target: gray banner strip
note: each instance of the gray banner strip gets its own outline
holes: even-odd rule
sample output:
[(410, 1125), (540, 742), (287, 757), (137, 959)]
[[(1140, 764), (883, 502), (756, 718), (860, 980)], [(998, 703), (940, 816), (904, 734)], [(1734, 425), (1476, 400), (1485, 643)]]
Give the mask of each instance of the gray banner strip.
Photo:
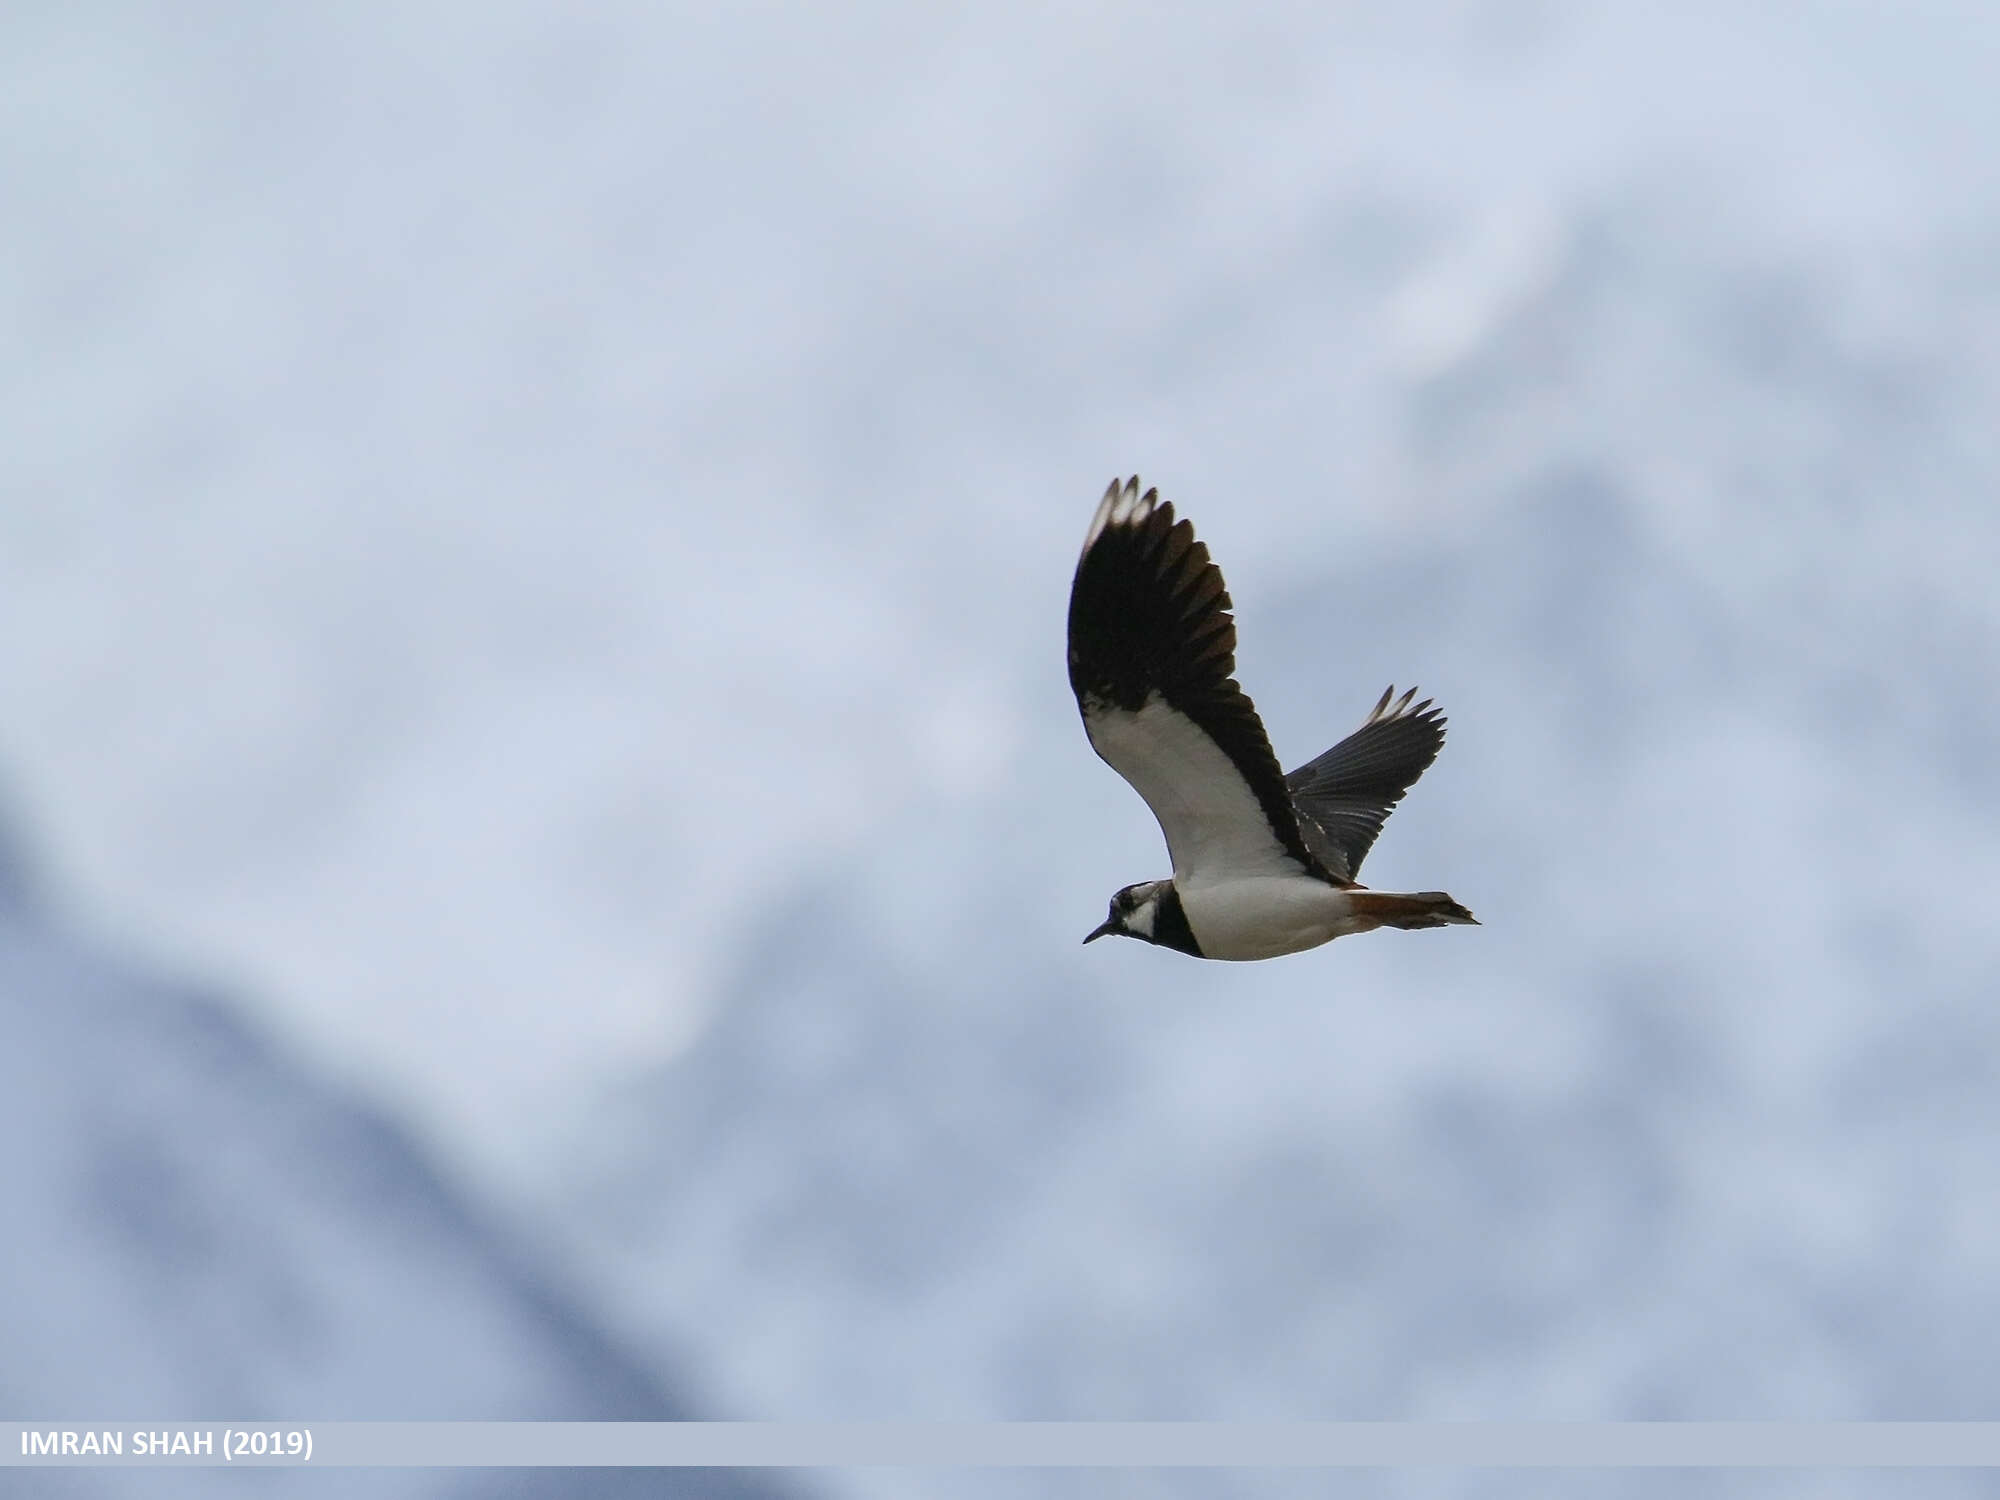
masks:
[(319, 1467), (1228, 1467), (2000, 1467), (2000, 1423), (459, 1423), (64, 1423), (0, 1422), (0, 1465), (277, 1465)]

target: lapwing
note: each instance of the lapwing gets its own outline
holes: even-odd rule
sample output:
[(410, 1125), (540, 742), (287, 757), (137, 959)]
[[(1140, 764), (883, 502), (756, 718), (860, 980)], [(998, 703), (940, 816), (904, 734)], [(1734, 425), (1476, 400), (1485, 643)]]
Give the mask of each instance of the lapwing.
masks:
[(1110, 484), (1090, 524), (1072, 584), (1068, 623), (1070, 679), (1092, 747), (1147, 801), (1160, 825), (1173, 863), (1172, 877), (1129, 885), (1112, 897), (1107, 919), (1083, 940), (1118, 934), (1213, 960), (1256, 960), (1292, 953), (1382, 926), (1411, 929), (1478, 923), (1471, 913), (1445, 892), (1391, 893), (1368, 890), (1355, 877), (1390, 812), (1434, 760), (1444, 739), (1446, 719), (1429, 701), (1389, 688), (1357, 731), (1288, 775), (1282, 773), (1254, 704), (1234, 679), (1235, 625), (1221, 574), (1188, 522), (1135, 478)]

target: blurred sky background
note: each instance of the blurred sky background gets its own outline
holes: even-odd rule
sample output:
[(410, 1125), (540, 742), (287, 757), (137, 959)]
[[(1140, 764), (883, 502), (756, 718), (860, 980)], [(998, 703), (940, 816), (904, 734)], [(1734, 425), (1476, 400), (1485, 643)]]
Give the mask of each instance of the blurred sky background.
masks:
[[(2000, 1399), (2000, 665), (2000, 11), (1973, 3), (1614, 6), (1539, 0), (1243, 8), (587, 5), (11, 6), (0, 38), (0, 814), (51, 928), (126, 965), (187, 981), (537, 1246), (564, 1302), (721, 1414), (760, 1417), (1973, 1418)], [(1117, 886), (1166, 872), (1150, 815), (1084, 742), (1063, 673), (1063, 603), (1082, 530), (1107, 479), (1136, 470), (1194, 518), (1238, 601), (1241, 671), (1288, 766), (1346, 734), (1391, 680), (1439, 697), (1451, 739), (1369, 860), (1372, 884), (1453, 891), (1486, 927), (1370, 938), (1259, 966), (1197, 964), (1134, 944), (1077, 945)], [(75, 1077), (79, 1141), (111, 1091), (67, 1017), (28, 1036)], [(872, 1476), (853, 1493), (929, 1494), (922, 1476)], [(185, 1135), (167, 1090), (143, 1129)]]

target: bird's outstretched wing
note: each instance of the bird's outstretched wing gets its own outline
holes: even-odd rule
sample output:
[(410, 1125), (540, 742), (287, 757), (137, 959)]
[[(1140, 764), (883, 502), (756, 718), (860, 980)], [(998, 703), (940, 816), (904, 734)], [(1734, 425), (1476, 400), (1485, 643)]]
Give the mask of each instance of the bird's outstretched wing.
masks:
[(1068, 625), (1070, 678), (1092, 746), (1144, 797), (1162, 826), (1179, 886), (1264, 873), (1308, 873), (1341, 885), (1305, 842), (1286, 783), (1254, 706), (1234, 679), (1235, 626), (1220, 572), (1187, 522), (1135, 478), (1109, 486), (1089, 527), (1072, 586)]
[(1446, 718), (1427, 699), (1412, 706), (1414, 688), (1396, 700), (1391, 686), (1359, 729), (1286, 778), (1306, 843), (1335, 876), (1352, 881), (1390, 813), (1437, 756), (1445, 737)]

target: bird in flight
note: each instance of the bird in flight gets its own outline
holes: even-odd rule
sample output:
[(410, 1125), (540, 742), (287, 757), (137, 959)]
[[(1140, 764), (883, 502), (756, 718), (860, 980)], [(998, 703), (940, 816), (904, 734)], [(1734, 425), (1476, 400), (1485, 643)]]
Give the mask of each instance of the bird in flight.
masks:
[(1392, 893), (1367, 890), (1354, 877), (1391, 811), (1434, 760), (1444, 739), (1445, 719), (1430, 703), (1387, 690), (1359, 730), (1288, 775), (1283, 774), (1252, 701), (1234, 679), (1235, 625), (1220, 572), (1186, 520), (1136, 478), (1112, 482), (1093, 516), (1073, 580), (1068, 619), (1068, 671), (1091, 745), (1147, 802), (1161, 826), (1173, 864), (1172, 878), (1131, 884), (1113, 895), (1107, 919), (1083, 940), (1118, 934), (1210, 959), (1253, 960), (1283, 955), (1384, 926), (1413, 929), (1478, 922), (1445, 892)]

